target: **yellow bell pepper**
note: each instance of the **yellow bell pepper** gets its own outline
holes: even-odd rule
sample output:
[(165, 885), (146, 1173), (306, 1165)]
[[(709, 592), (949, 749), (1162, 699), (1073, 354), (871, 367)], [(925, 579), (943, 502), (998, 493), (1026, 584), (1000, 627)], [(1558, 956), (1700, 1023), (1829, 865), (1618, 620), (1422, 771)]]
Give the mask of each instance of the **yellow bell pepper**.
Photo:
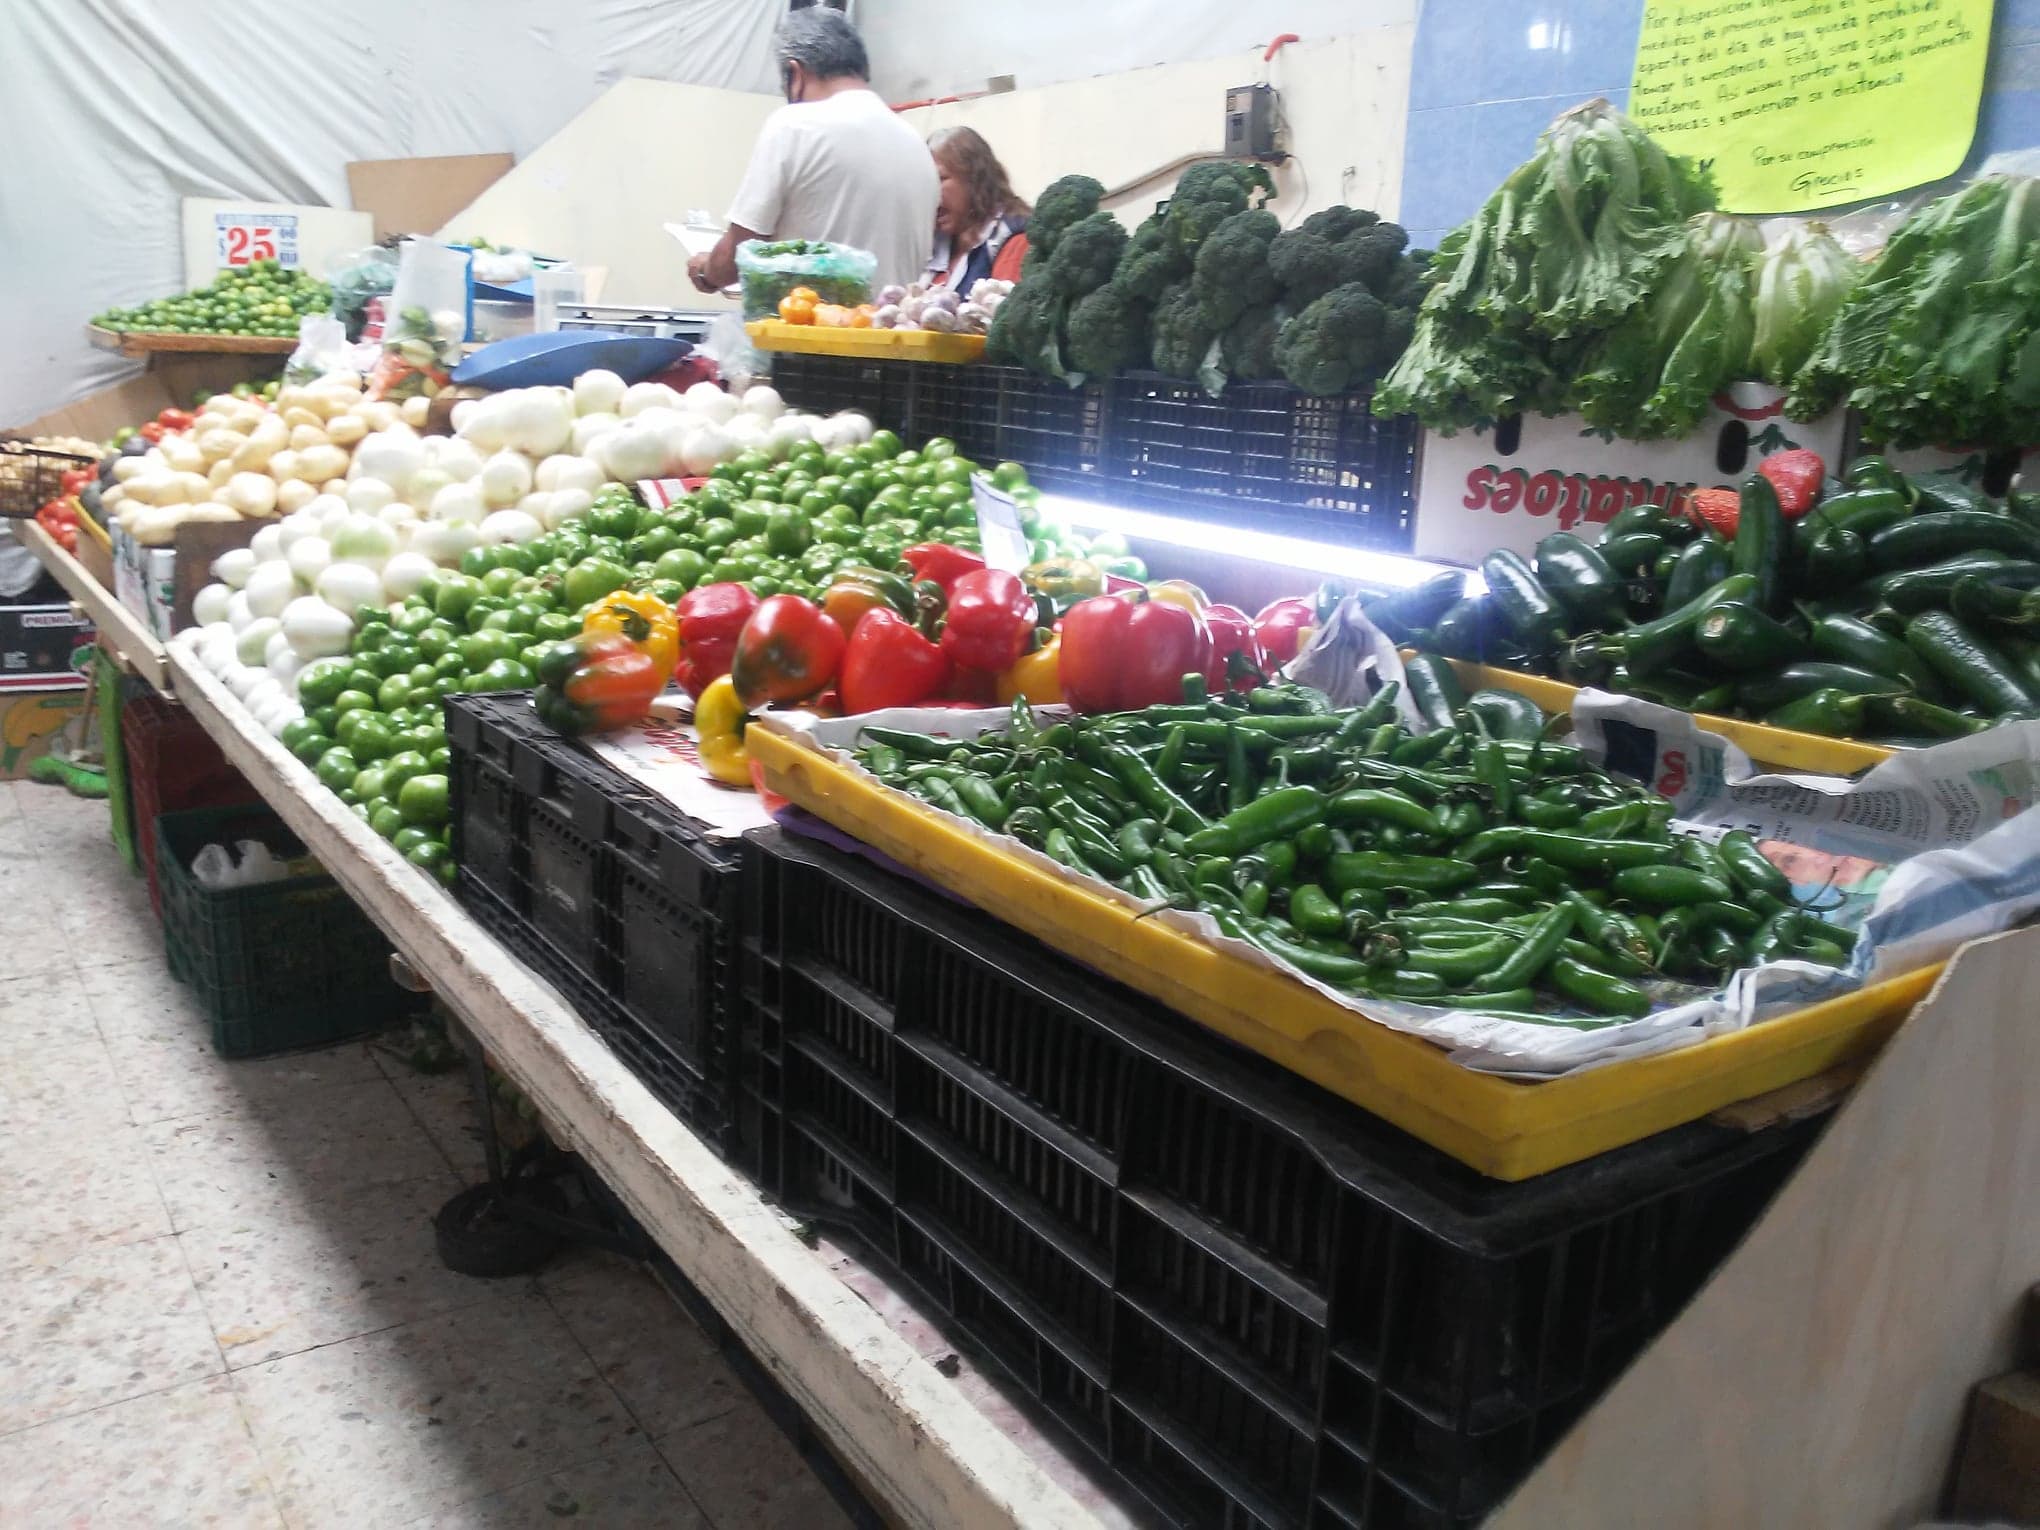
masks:
[(749, 755), (742, 740), (747, 715), (736, 695), (734, 683), (727, 674), (708, 684), (696, 702), (694, 721), (698, 739), (697, 750), (703, 766), (714, 779), (736, 786), (751, 786)]
[(679, 654), (678, 619), (674, 608), (651, 594), (618, 590), (603, 598), (583, 617), (582, 630), (585, 634), (620, 635), (651, 657), (661, 676), (662, 684), (673, 675)]
[(1148, 597), (1153, 600), (1177, 605), (1195, 614), (1201, 616), (1210, 603), (1208, 596), (1198, 587), (1188, 581), (1172, 580), (1148, 585)]
[(1064, 700), (1060, 676), (1060, 635), (1049, 639), (1043, 646), (1024, 656), (999, 675), (995, 688), (998, 701), (1007, 704), (1023, 693), (1033, 705), (1059, 704)]

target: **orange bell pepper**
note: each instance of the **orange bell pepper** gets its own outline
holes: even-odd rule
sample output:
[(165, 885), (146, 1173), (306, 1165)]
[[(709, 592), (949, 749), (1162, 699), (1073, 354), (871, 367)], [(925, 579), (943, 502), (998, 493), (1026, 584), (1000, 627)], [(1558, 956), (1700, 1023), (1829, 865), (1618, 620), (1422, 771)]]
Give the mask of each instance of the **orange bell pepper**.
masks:
[(819, 296), (813, 289), (798, 285), (785, 294), (778, 306), (778, 316), (782, 321), (792, 324), (814, 324)]
[(582, 633), (622, 636), (646, 653), (658, 670), (662, 685), (673, 676), (679, 653), (678, 619), (673, 608), (651, 594), (619, 590), (602, 599), (583, 619)]
[(816, 303), (813, 312), (813, 322), (820, 327), (844, 328), (852, 327), (853, 310), (848, 306), (829, 303)]
[(1060, 635), (1051, 637), (1044, 645), (1019, 659), (999, 675), (995, 693), (999, 702), (1008, 703), (1023, 694), (1034, 705), (1058, 704), (1064, 701), (1060, 677)]
[(872, 304), (859, 304), (852, 312), (850, 327), (857, 328), (872, 328), (872, 319), (875, 309)]

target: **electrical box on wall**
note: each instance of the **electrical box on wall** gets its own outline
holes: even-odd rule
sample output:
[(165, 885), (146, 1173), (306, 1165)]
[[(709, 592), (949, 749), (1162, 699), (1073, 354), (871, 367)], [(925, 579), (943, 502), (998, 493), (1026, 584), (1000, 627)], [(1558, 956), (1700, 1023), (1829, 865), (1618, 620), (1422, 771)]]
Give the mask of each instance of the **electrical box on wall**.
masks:
[(1223, 152), (1227, 158), (1274, 160), (1284, 157), (1276, 143), (1276, 92), (1272, 86), (1263, 83), (1228, 89), (1226, 97), (1226, 111)]

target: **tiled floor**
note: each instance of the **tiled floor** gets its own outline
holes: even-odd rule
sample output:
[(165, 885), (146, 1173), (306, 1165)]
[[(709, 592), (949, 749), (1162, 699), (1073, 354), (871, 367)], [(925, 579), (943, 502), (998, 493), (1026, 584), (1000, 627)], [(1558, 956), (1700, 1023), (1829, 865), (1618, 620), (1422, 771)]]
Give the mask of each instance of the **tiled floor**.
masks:
[(536, 1279), (484, 1282), (446, 1272), (434, 1253), (429, 1215), (482, 1166), (461, 1076), (424, 1077), (368, 1045), (238, 1064), (213, 1057), (202, 1018), (166, 970), (144, 886), (125, 872), (107, 838), (105, 808), (50, 788), (0, 782), (0, 1526), (638, 1527), (831, 1530), (848, 1522), (705, 1338), (639, 1268), (598, 1255), (567, 1256)]

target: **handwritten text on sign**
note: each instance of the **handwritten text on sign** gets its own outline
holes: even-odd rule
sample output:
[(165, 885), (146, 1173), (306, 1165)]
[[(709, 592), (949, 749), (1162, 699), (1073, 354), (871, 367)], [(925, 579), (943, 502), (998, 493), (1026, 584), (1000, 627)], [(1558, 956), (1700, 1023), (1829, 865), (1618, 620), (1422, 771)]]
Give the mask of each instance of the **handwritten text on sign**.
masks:
[(1990, 35), (1992, 0), (1646, 0), (1629, 112), (1666, 150), (1712, 161), (1724, 210), (1749, 213), (1802, 211), (1835, 206), (1906, 189), (1953, 173), (1965, 159), (1974, 131)]
[(214, 215), (215, 244), (218, 263), (225, 268), (245, 266), (259, 260), (274, 259), (283, 267), (294, 268), (298, 265), (298, 220), (294, 214), (221, 212)]

